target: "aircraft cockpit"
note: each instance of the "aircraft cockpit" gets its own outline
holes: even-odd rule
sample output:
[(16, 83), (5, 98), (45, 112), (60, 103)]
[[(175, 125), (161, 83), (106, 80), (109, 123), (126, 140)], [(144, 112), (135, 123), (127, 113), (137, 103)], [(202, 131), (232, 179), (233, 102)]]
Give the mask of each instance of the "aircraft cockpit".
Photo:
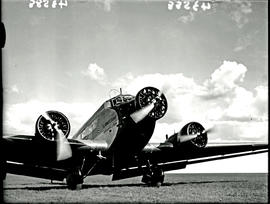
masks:
[(111, 99), (111, 103), (112, 107), (114, 107), (119, 106), (119, 105), (128, 103), (134, 100), (135, 98), (134, 96), (130, 95), (123, 95), (121, 94)]
[(111, 99), (111, 107), (117, 110), (118, 113), (120, 117), (125, 117), (125, 116), (130, 114), (136, 110), (135, 103), (135, 96), (129, 95), (123, 95), (121, 94)]

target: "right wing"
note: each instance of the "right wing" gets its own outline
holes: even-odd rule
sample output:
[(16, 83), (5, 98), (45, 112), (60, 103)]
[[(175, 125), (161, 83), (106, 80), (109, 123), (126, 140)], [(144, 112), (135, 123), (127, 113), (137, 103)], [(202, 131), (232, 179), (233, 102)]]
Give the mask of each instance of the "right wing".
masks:
[(98, 160), (97, 156), (102, 152), (106, 152), (108, 149), (108, 144), (104, 141), (92, 142), (94, 141), (84, 141), (68, 139), (68, 142), (72, 150), (72, 157), (68, 159), (61, 161), (57, 161), (56, 157), (57, 141), (36, 140), (35, 136), (31, 135), (14, 135), (16, 136), (3, 137), (1, 140), (1, 154), (3, 158), (1, 158), (1, 169), (2, 177), (5, 178), (5, 173), (10, 173), (19, 175), (23, 175), (41, 178), (57, 180), (63, 180), (67, 175), (71, 171), (76, 168), (80, 167), (82, 164), (82, 160), (86, 158), (91, 158), (91, 161)]

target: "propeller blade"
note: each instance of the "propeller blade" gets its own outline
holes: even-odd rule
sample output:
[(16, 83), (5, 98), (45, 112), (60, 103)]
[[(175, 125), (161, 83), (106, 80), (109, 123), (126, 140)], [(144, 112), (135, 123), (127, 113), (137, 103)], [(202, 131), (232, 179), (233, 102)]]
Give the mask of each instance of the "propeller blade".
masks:
[(154, 106), (154, 103), (156, 102), (153, 102), (149, 104), (137, 111), (131, 114), (130, 116), (133, 120), (136, 124), (137, 123), (142, 120), (153, 110)]
[(214, 131), (214, 127), (209, 127), (211, 128), (206, 129), (201, 132), (195, 134), (185, 135), (178, 135), (180, 142), (181, 143), (189, 141), (193, 139), (202, 134), (209, 133), (213, 132)]
[(57, 161), (59, 161), (67, 159), (71, 157), (72, 155), (72, 151), (70, 146), (65, 136), (65, 135), (61, 129), (59, 129), (57, 122), (57, 121), (52, 120), (52, 119), (48, 114), (46, 111), (44, 114), (42, 114), (43, 117), (51, 122), (51, 124), (54, 124), (53, 128), (56, 130), (57, 134), (57, 141), (56, 139), (57, 145), (57, 151), (56, 149), (57, 157)]
[(52, 125), (55, 121), (52, 120), (50, 116), (49, 116), (47, 112), (45, 112), (45, 113), (41, 115), (47, 120), (51, 122)]
[(211, 133), (215, 131), (215, 129), (213, 125), (212, 127), (210, 127), (206, 129), (197, 135), (208, 133)]
[(180, 144), (181, 143), (186, 142), (191, 140), (197, 137), (199, 135), (195, 134), (191, 134), (193, 135), (179, 135)]
[(59, 129), (57, 125), (56, 126), (55, 128), (58, 134), (57, 147), (57, 161), (59, 161), (67, 159), (71, 157), (72, 155), (72, 151), (70, 146), (63, 132)]

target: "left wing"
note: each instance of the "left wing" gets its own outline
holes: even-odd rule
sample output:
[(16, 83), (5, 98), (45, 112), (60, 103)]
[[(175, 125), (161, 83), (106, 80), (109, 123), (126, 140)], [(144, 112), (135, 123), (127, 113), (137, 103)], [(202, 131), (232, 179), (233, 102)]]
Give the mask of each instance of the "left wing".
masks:
[(261, 153), (268, 152), (268, 144), (246, 144), (244, 145), (228, 145), (208, 146), (204, 148), (194, 148), (196, 149), (189, 148), (185, 148), (177, 150), (169, 151), (161, 151), (156, 154), (152, 155), (153, 160), (158, 162), (162, 167), (164, 171), (176, 170), (189, 164), (193, 164), (198, 163), (210, 161), (230, 158), (248, 155)]
[[(261, 153), (268, 152), (269, 148), (268, 144), (257, 144), (229, 145), (225, 145), (207, 146), (203, 148), (193, 147), (187, 144), (183, 144), (176, 148), (169, 144), (164, 143), (159, 145), (153, 144), (148, 144), (139, 156), (141, 158), (144, 160), (149, 160), (153, 164), (158, 166), (164, 171), (169, 171), (173, 170), (182, 169), (186, 167), (187, 165), (192, 164), (210, 161), (242, 156)], [(147, 170), (147, 165), (142, 165), (141, 167), (137, 167), (133, 166), (128, 169), (122, 169), (118, 172), (114, 174), (113, 179), (114, 180), (143, 175)]]

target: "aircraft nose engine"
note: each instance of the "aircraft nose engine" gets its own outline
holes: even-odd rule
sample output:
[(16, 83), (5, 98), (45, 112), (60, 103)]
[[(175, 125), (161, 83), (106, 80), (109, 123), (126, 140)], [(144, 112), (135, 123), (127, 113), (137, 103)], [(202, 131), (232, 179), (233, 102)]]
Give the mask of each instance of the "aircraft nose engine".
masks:
[(162, 118), (165, 114), (167, 110), (167, 106), (168, 107), (166, 98), (162, 92), (156, 88), (152, 87), (145, 87), (138, 92), (135, 98), (137, 111), (135, 113), (131, 114), (132, 119), (136, 122), (138, 122), (145, 118), (147, 116), (155, 120)]

